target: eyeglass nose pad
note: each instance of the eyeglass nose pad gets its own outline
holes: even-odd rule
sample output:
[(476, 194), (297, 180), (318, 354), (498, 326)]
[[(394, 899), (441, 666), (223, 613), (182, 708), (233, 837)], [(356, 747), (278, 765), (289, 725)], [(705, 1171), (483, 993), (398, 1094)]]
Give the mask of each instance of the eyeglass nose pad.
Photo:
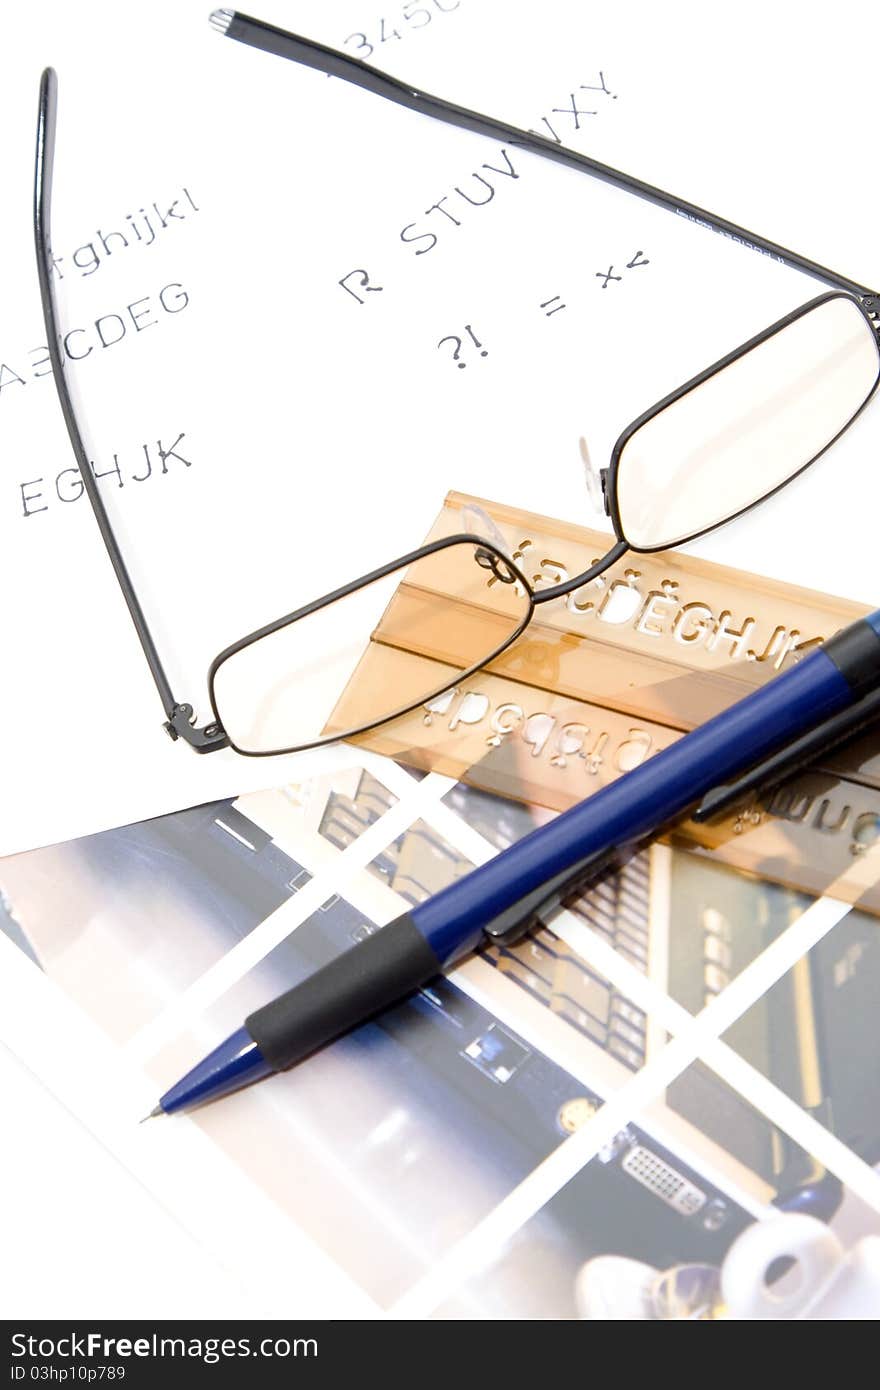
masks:
[(579, 451), (584, 468), (584, 476), (587, 493), (591, 508), (594, 514), (601, 517), (605, 515), (607, 511), (605, 488), (602, 475), (604, 470), (600, 469), (593, 463), (585, 437), (581, 436), (578, 441)]
[(511, 547), (494, 521), (485, 510), (475, 503), (467, 503), (462, 508), (461, 515), (465, 531), (470, 535), (487, 540), (502, 554), (512, 560)]

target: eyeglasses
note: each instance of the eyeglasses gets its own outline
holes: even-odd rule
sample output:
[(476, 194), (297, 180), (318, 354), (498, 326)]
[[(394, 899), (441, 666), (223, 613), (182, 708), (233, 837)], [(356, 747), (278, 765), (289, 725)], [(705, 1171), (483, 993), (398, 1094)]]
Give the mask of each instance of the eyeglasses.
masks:
[[(56, 112), (56, 77), (50, 68), (42, 75), (36, 150), (34, 225), (40, 290), (53, 378), (82, 480), (163, 705), (168, 733), (203, 753), (226, 746), (251, 757), (293, 752), (356, 735), (434, 701), (459, 681), (496, 659), (523, 634), (537, 606), (569, 594), (600, 576), (627, 552), (652, 552), (686, 543), (747, 511), (790, 482), (835, 442), (866, 405), (880, 381), (880, 294), (687, 202), (553, 141), (424, 93), (336, 50), (235, 12), (221, 9), (210, 17), (215, 28), (228, 37), (348, 81), (404, 107), (573, 167), (728, 236), (832, 287), (683, 384), (625, 427), (597, 479), (616, 538), (606, 554), (584, 572), (564, 582), (535, 590), (516, 566), (499, 534), (454, 534), (421, 547), (232, 643), (216, 656), (206, 678), (213, 718), (200, 728), (191, 704), (178, 702), (172, 691), (91, 469), (64, 375), (51, 263), (50, 210)], [(396, 664), (376, 688), (361, 682), (354, 724), (333, 714), (358, 670), (366, 638), (426, 659)]]

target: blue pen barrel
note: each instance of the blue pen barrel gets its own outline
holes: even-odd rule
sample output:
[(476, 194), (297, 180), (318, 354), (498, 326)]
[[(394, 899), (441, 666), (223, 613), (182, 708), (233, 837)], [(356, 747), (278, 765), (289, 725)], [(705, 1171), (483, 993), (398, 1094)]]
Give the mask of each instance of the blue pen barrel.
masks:
[(189, 1108), (206, 1100), (213, 1100), (269, 1075), (272, 1068), (247, 1030), (240, 1028), (207, 1056), (161, 1097), (159, 1108), (166, 1114)]
[[(829, 654), (830, 644), (807, 655), (799, 664), (597, 792), (544, 827), (537, 829), (487, 863), (412, 910), (411, 918), (444, 965), (477, 947), (483, 926), (544, 883), (591, 854), (636, 843), (684, 813), (714, 787), (743, 771), (800, 733), (850, 704), (854, 696), (853, 680)], [(863, 629), (880, 651), (880, 615), (845, 630)]]
[(798, 665), (556, 819), (525, 837), (493, 860), (390, 923), (248, 1017), (245, 1024), (162, 1098), (159, 1109), (171, 1111), (206, 1101), (294, 1063), (425, 984), (432, 976), (478, 944), (484, 927), (536, 892), (539, 904), (553, 899), (552, 881), (592, 857), (599, 859), (613, 848), (627, 849), (653, 834), (699, 802), (708, 791), (746, 769), (880, 686), (880, 612), (843, 630)]

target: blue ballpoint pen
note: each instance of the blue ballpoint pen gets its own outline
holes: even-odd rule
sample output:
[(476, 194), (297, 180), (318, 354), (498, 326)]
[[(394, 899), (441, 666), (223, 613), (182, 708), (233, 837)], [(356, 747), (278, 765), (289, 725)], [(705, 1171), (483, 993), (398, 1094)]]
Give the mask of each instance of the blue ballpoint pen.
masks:
[(880, 688), (880, 609), (844, 629), (796, 665), (618, 779), (372, 935), (245, 1020), (245, 1024), (164, 1094), (152, 1114), (172, 1113), (218, 1097), (289, 1066), (421, 986), (478, 946), (484, 936), (510, 941), (522, 935), (541, 914), (553, 909), (613, 860), (626, 854), (698, 803), (703, 796)]

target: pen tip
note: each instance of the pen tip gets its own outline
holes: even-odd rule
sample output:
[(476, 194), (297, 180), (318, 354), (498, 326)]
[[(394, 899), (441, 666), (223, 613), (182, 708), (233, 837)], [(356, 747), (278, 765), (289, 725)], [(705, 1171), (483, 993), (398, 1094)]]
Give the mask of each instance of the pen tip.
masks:
[(143, 1117), (139, 1123), (143, 1124), (144, 1123), (151, 1118), (158, 1116), (165, 1113), (162, 1108), (161, 1104), (157, 1104), (150, 1113)]

